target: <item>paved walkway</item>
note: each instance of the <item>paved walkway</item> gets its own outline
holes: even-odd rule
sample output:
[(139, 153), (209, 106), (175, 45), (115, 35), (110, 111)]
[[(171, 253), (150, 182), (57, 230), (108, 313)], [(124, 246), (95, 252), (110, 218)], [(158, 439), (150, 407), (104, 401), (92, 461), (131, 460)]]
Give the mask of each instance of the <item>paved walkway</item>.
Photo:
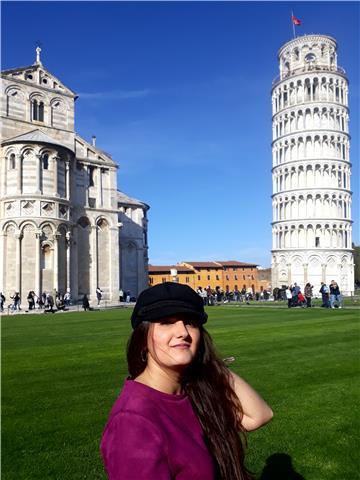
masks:
[[(101, 301), (101, 303), (98, 307), (97, 302), (90, 302), (90, 306), (93, 311), (98, 311), (117, 308), (127, 308), (132, 307), (136, 304), (133, 302), (128, 303), (124, 302), (115, 302)], [(4, 308), (4, 312), (0, 312), (0, 315), (15, 315), (31, 313), (32, 314), (43, 314), (45, 309), (38, 309), (30, 310), (24, 306), (22, 306), (20, 311), (17, 310), (13, 311), (8, 307)], [(55, 313), (65, 313), (72, 312), (83, 311), (82, 303), (80, 301), (79, 304), (71, 305), (64, 310), (57, 310), (54, 308)]]

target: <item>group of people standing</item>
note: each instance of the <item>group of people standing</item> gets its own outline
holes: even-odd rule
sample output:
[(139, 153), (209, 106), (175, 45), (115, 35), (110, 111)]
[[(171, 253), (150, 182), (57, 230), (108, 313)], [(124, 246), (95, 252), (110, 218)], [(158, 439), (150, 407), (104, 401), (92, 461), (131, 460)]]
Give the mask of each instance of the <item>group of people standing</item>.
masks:
[[(310, 308), (312, 307), (313, 289), (314, 288), (309, 282), (305, 285), (304, 292), (302, 292), (300, 287), (296, 282), (292, 285), (285, 288), (285, 293), (288, 304), (288, 308), (297, 307), (297, 306)], [(338, 284), (333, 279), (328, 287), (323, 281), (319, 292), (322, 296), (322, 303), (321, 307), (328, 308), (342, 308), (342, 296)]]
[(332, 280), (328, 287), (324, 282), (321, 282), (321, 287), (319, 291), (322, 296), (322, 305), (320, 305), (324, 308), (336, 308), (334, 307), (342, 308), (343, 304), (342, 297), (339, 286), (336, 281)]

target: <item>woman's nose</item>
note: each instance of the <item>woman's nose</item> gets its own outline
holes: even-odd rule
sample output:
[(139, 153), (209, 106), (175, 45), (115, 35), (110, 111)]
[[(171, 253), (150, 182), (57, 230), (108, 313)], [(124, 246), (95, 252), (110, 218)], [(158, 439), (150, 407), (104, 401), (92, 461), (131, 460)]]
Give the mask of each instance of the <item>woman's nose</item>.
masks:
[(181, 337), (187, 337), (189, 334), (185, 324), (184, 321), (180, 320), (174, 324), (176, 328), (176, 336)]

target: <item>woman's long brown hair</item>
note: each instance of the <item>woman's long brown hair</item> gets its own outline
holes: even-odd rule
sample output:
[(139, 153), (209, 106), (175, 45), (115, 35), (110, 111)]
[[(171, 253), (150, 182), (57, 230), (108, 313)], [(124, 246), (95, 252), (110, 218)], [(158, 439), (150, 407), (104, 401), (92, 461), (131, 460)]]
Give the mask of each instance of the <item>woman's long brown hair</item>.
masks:
[[(183, 380), (183, 390), (187, 393), (204, 432), (205, 441), (216, 465), (216, 479), (221, 480), (249, 480), (253, 478), (244, 465), (245, 448), (246, 444), (245, 432), (240, 423), (242, 412), (241, 404), (230, 383), (230, 372), (224, 363), (217, 354), (210, 336), (204, 328), (200, 327), (201, 334), (199, 347), (195, 361), (186, 370)], [(127, 353), (128, 367), (130, 378), (134, 379), (142, 373), (146, 366), (144, 359), (144, 354), (147, 350), (149, 326), (149, 322), (142, 322), (133, 332), (128, 343)]]

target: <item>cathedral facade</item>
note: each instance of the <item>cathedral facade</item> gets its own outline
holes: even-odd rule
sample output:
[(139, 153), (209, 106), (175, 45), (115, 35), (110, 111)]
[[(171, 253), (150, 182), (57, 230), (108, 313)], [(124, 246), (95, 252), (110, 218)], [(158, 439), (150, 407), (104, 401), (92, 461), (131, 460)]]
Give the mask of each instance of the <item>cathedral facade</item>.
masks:
[(74, 301), (86, 294), (93, 300), (96, 296), (96, 287), (102, 288), (104, 301), (114, 302), (119, 299), (119, 290), (129, 291), (135, 298), (148, 284), (147, 205), (117, 190), (117, 165), (110, 155), (97, 147), (95, 136), (89, 143), (75, 132), (75, 102), (78, 96), (42, 66), (38, 47), (35, 63), (31, 66), (2, 71), (0, 183), (0, 290), (8, 297), (18, 291), (24, 304), (28, 292), (33, 291), (37, 294), (69, 291)]
[(337, 281), (343, 294), (351, 295), (354, 290), (354, 265), (352, 247), (352, 200), (348, 96), (349, 92), (347, 74), (337, 63), (337, 44), (334, 38), (324, 35), (305, 35), (291, 40), (281, 47), (278, 55), (280, 74), (272, 86), (273, 164), (272, 172), (273, 186), (272, 198), (273, 212), (272, 287), (278, 287), (296, 282), (303, 287), (309, 281), (318, 293), (322, 281), (328, 284), (333, 280)]

